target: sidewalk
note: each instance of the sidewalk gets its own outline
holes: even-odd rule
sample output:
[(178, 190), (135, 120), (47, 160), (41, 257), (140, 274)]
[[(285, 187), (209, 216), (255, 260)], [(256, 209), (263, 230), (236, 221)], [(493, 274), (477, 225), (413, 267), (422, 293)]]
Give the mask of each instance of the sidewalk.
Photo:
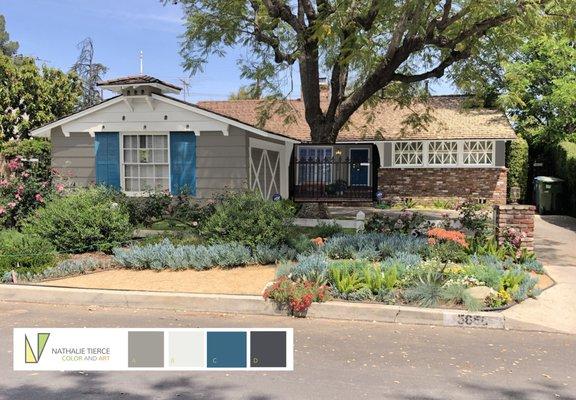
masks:
[(532, 326), (534, 329), (576, 334), (576, 219), (565, 216), (535, 216), (535, 249), (539, 258), (545, 266), (547, 272), (557, 284), (543, 292), (537, 300), (529, 299), (505, 311), (504, 315), (509, 326), (512, 327), (516, 324), (525, 328)]

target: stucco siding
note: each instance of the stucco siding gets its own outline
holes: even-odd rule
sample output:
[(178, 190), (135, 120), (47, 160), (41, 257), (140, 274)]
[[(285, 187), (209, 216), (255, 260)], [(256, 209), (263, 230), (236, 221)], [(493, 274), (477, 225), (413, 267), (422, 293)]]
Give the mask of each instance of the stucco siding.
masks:
[(65, 137), (60, 128), (54, 128), (51, 135), (52, 155), (52, 167), (58, 170), (65, 178), (65, 184), (72, 186), (83, 187), (94, 183), (95, 179), (94, 139), (88, 133), (72, 133), (69, 137)]

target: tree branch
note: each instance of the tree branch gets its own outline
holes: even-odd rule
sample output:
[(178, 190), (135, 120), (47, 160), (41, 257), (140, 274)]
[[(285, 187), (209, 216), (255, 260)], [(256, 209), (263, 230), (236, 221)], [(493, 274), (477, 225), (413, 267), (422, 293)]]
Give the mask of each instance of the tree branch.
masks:
[(451, 65), (456, 62), (464, 59), (470, 56), (469, 51), (457, 51), (453, 50), (451, 53), (434, 68), (426, 72), (418, 74), (411, 75), (399, 74), (396, 73), (392, 75), (392, 81), (396, 81), (406, 83), (412, 83), (420, 81), (431, 78), (439, 78), (443, 75), (445, 70)]

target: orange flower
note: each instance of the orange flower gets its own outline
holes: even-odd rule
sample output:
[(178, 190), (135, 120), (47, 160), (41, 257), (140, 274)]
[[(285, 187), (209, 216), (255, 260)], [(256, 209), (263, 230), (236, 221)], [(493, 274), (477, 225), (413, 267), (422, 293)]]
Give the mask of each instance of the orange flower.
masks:
[(441, 228), (432, 228), (427, 232), (428, 238), (428, 242), (432, 245), (440, 241), (451, 241), (460, 245), (466, 248), (469, 246), (466, 240), (466, 236), (462, 232), (453, 230), (448, 230)]

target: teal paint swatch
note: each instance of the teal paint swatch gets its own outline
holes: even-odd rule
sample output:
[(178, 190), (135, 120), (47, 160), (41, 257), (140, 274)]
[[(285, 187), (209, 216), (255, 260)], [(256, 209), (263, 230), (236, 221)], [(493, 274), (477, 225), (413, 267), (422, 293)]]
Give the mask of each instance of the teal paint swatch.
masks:
[(229, 332), (207, 331), (207, 368), (246, 368), (247, 350), (247, 336), (246, 332)]

